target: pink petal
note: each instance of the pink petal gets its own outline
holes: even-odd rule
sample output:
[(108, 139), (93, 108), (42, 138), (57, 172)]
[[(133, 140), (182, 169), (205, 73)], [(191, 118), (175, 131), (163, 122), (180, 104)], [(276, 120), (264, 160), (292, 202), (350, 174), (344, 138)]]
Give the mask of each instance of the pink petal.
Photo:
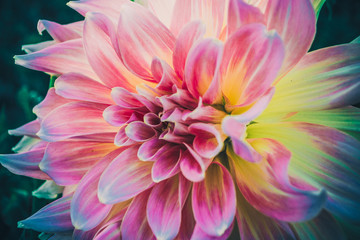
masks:
[(250, 143), (264, 157), (261, 162), (256, 164), (244, 161), (228, 150), (228, 156), (232, 159), (230, 162), (235, 175), (237, 184), (241, 192), (250, 204), (255, 208), (264, 214), (276, 219), (283, 221), (305, 221), (316, 216), (323, 207), (327, 197), (325, 191), (305, 190), (298, 188), (291, 184), (287, 173), (287, 169), (291, 154), (285, 147), (275, 140), (269, 139), (253, 139)]
[(55, 44), (56, 44), (56, 41), (52, 40), (48, 41), (46, 41), (34, 44), (30, 44), (22, 45), (22, 50), (26, 52), (27, 53), (31, 53), (39, 51)]
[(100, 159), (112, 150), (116, 148), (112, 143), (105, 143), (81, 141), (82, 142), (74, 141), (67, 142), (57, 142), (49, 143), (45, 151), (44, 156), (40, 164), (41, 170), (48, 174), (58, 185), (68, 185), (77, 184), (88, 170)]
[(178, 173), (180, 170), (180, 165), (179, 167), (181, 156), (181, 151), (178, 146), (172, 146), (168, 144), (161, 148), (161, 150), (157, 151), (153, 159), (155, 162), (152, 168), (151, 174), (152, 178), (155, 183), (158, 183), (163, 180), (171, 177)]
[(150, 113), (146, 113), (144, 116), (144, 123), (151, 127), (158, 129), (159, 128), (162, 126), (162, 123), (159, 116), (151, 112)]
[(150, 193), (151, 190), (147, 190), (137, 195), (133, 200), (126, 213), (121, 226), (121, 233), (123, 239), (145, 239), (154, 240), (156, 239), (151, 229), (148, 224), (146, 213), (145, 211)]
[(11, 172), (15, 174), (26, 176), (39, 179), (45, 179), (47, 180), (52, 179), (48, 175), (40, 170), (39, 165), (44, 155), (44, 147), (39, 149), (31, 150), (23, 153), (13, 154), (0, 154), (0, 162), (2, 166), (6, 168)]
[(116, 88), (112, 88), (112, 90), (111, 95), (116, 104), (124, 108), (134, 109), (143, 107), (143, 106), (142, 102), (139, 101), (138, 96), (139, 95), (130, 92), (123, 88), (119, 87), (114, 87)]
[(181, 214), (182, 219), (181, 220), (181, 224), (180, 228), (179, 233), (176, 239), (183, 239), (190, 240), (192, 233), (193, 235), (194, 228), (196, 224), (193, 214), (193, 211), (191, 203), (191, 198), (189, 197), (184, 203)]
[(207, 234), (213, 236), (222, 236), (231, 225), (235, 216), (236, 200), (235, 187), (231, 176), (224, 166), (218, 163), (211, 164), (206, 172), (204, 181), (193, 184), (192, 201), (194, 215), (197, 223), (201, 229), (203, 231)]
[(270, 102), (271, 101), (275, 91), (275, 87), (270, 87), (263, 95), (259, 97), (257, 101), (249, 108), (244, 112), (244, 109), (240, 107), (241, 108), (234, 108), (234, 110), (232, 113), (232, 118), (241, 123), (247, 124), (249, 123), (258, 117), (268, 106)]
[(107, 123), (106, 123), (102, 116), (102, 114), (107, 105), (98, 104), (85, 102), (75, 102), (71, 103), (68, 103), (55, 109), (43, 119), (40, 130), (37, 135), (48, 141), (57, 141), (65, 139), (76, 136), (86, 135), (98, 133), (108, 133), (115, 132), (118, 130)]
[(137, 142), (129, 138), (126, 134), (125, 130), (127, 126), (125, 123), (123, 126), (121, 126), (116, 135), (114, 139), (114, 144), (117, 146), (121, 147), (125, 146), (129, 146), (137, 143)]
[(224, 145), (223, 143), (226, 137), (222, 132), (220, 125), (216, 125), (203, 123), (192, 123), (189, 128), (189, 132), (195, 136), (193, 143), (194, 150), (202, 157), (207, 158), (212, 158), (216, 156), (222, 150)]
[(310, 47), (315, 35), (315, 27), (316, 21), (313, 7), (310, 1), (296, 0), (269, 0), (266, 8), (265, 15), (267, 26), (269, 30), (275, 29), (279, 34), (284, 43), (285, 49), (285, 55), (284, 64), (281, 69), (280, 73), (283, 74), (289, 71), (306, 53)]
[(223, 59), (221, 67), (222, 83), (222, 90), (230, 105), (236, 105), (245, 106), (251, 104), (268, 90), (275, 79), (282, 64), (284, 55), (284, 50), (282, 42), (279, 36), (274, 32), (267, 32), (264, 25), (260, 24), (249, 24), (242, 27), (237, 31), (226, 41), (224, 51)]
[(54, 88), (50, 88), (47, 93), (44, 100), (37, 105), (33, 108), (33, 112), (36, 114), (39, 119), (44, 119), (51, 111), (60, 106), (70, 102), (74, 102), (74, 101), (64, 98), (56, 93)]
[(125, 131), (126, 135), (132, 140), (138, 142), (144, 142), (156, 136), (156, 131), (151, 127), (145, 124), (144, 122), (140, 121), (135, 121), (130, 123), (126, 126)]
[(235, 153), (243, 159), (254, 163), (254, 162), (258, 162), (262, 160), (262, 156), (249, 144), (245, 138), (246, 134), (246, 124), (243, 123), (236, 118), (236, 116), (228, 116), (223, 119), (222, 124), (222, 128), (224, 133), (228, 135), (231, 139), (232, 146), (234, 153)]
[(36, 133), (40, 130), (40, 123), (39, 119), (36, 119), (18, 128), (12, 130), (8, 130), (10, 135), (21, 136), (23, 135), (33, 137), (37, 137)]
[(15, 63), (22, 66), (35, 70), (49, 73), (54, 74), (62, 74), (71, 72), (80, 73), (92, 78), (97, 79), (97, 77), (94, 73), (87, 61), (83, 48), (83, 44), (82, 39), (75, 39), (53, 45), (48, 47), (37, 52), (25, 55), (21, 55), (15, 56)]
[(37, 212), (30, 217), (26, 219), (19, 222), (17, 226), (21, 228), (32, 229), (39, 232), (46, 232), (50, 233), (55, 232), (61, 232), (70, 231), (74, 228), (72, 225), (70, 217), (70, 206), (71, 196), (67, 196), (56, 200), (42, 208)]
[(210, 164), (212, 160), (213, 159), (209, 159), (203, 158), (196, 153), (191, 147), (185, 144), (187, 146), (187, 150), (183, 152), (181, 156), (180, 167), (182, 174), (189, 180), (193, 182), (198, 182), (203, 180), (205, 176), (205, 172), (207, 168)]
[(71, 216), (72, 224), (78, 229), (84, 230), (86, 231), (92, 229), (102, 222), (109, 213), (113, 205), (109, 204), (109, 205), (101, 203), (98, 198), (97, 194), (97, 190), (100, 177), (103, 172), (113, 159), (117, 157), (124, 149), (118, 149), (108, 154), (103, 158), (97, 164), (93, 164), (93, 166), (90, 171), (86, 174), (79, 184), (72, 199), (71, 204)]
[(180, 177), (176, 176), (172, 178), (155, 185), (150, 195), (148, 200), (146, 209), (148, 222), (155, 236), (159, 239), (173, 239), (178, 233), (180, 228), (181, 218), (181, 211), (182, 207), (179, 200), (179, 178)]
[(147, 80), (154, 81), (151, 72), (151, 63), (153, 58), (157, 57), (172, 65), (172, 52), (174, 48), (175, 40), (171, 33), (159, 20), (146, 9), (135, 4), (125, 3), (121, 12), (118, 27), (118, 38), (117, 38), (122, 59), (126, 67), (132, 72), (139, 77)]
[(148, 6), (149, 8), (154, 14), (165, 26), (169, 28), (170, 26), (173, 15), (174, 6), (175, 4), (175, 0), (149, 0), (148, 2)]
[(111, 37), (115, 38), (115, 27), (105, 15), (98, 13), (87, 13), (84, 25), (84, 38), (83, 36), (84, 47), (88, 60), (90, 64), (103, 83), (110, 88), (115, 87), (122, 87), (134, 92), (136, 85), (142, 82), (142, 80), (137, 78), (127, 70), (115, 51), (111, 41)]
[(202, 98), (200, 98), (198, 104), (198, 106), (193, 110), (186, 113), (182, 117), (184, 121), (191, 120), (195, 120), (201, 122), (217, 123), (221, 123), (222, 119), (226, 116), (226, 112), (218, 110), (212, 106), (206, 105), (203, 104)]
[(94, 240), (104, 240), (102, 239), (111, 240), (116, 240), (120, 239), (120, 230), (121, 222), (116, 222), (106, 227), (94, 237)]
[(172, 67), (164, 61), (157, 58), (154, 58), (151, 65), (151, 69), (153, 76), (155, 80), (158, 84), (156, 87), (156, 89), (163, 91), (171, 92), (172, 91), (174, 86), (180, 87), (181, 85), (181, 81), (176, 74)]
[(59, 24), (55, 22), (44, 20), (39, 20), (38, 25), (37, 27), (40, 34), (45, 30), (46, 30), (53, 39), (59, 42), (62, 42), (74, 39), (80, 38), (82, 37), (83, 21), (76, 22), (64, 25)]
[(119, 0), (115, 1), (111, 0), (83, 0), (79, 1), (71, 1), (66, 4), (84, 16), (89, 12), (95, 12), (103, 14), (108, 17), (115, 23), (118, 21), (121, 10), (122, 5), (128, 1), (126, 0)]
[[(118, 224), (120, 224), (131, 201), (130, 199), (129, 201), (123, 202), (116, 204), (112, 205), (112, 207), (106, 218), (99, 224), (91, 230), (85, 231), (79, 229), (75, 229), (73, 232), (73, 240), (94, 239), (98, 239), (102, 236), (109, 234), (112, 235), (107, 231), (114, 228), (112, 227), (115, 225), (117, 225), (119, 229), (117, 230), (120, 230), (120, 228)], [(118, 231), (115, 231), (114, 234), (118, 237)]]
[(287, 223), (283, 223), (271, 218), (264, 215), (252, 207), (247, 201), (241, 193), (237, 190), (237, 211), (236, 216), (240, 233), (241, 239), (262, 239), (277, 240), (296, 239), (292, 230), (286, 231), (289, 227)]
[[(221, 42), (217, 40), (211, 39), (204, 39), (191, 48), (188, 55), (185, 66), (185, 82), (187, 87), (190, 92), (195, 98), (199, 98), (200, 96), (204, 96), (204, 102), (208, 103), (212, 103), (221, 97), (220, 87), (217, 79), (218, 77), (218, 70), (221, 62), (223, 50), (223, 46)], [(211, 93), (206, 93), (209, 91)]]
[(64, 74), (57, 78), (55, 82), (55, 86), (56, 94), (61, 96), (65, 98), (83, 101), (88, 101), (98, 103), (109, 104), (113, 104), (114, 102), (111, 97), (111, 89), (96, 81), (81, 74), (75, 73), (67, 73), (69, 74)]
[(233, 229), (233, 224), (222, 234), (224, 235), (218, 236), (213, 236), (209, 235), (200, 228), (198, 224), (196, 224), (194, 230), (194, 231), (191, 237), (191, 240), (227, 240), (228, 238), (231, 234)]
[(163, 151), (162, 149), (165, 147), (167, 148), (166, 141), (160, 140), (157, 138), (153, 138), (155, 139), (152, 139), (143, 143), (140, 147), (138, 151), (138, 158), (142, 161), (155, 161), (154, 157), (158, 155), (158, 152)]
[(227, 29), (228, 33), (228, 36), (232, 36), (230, 35), (235, 32), (242, 26), (253, 23), (260, 23), (265, 24), (265, 18), (262, 12), (258, 8), (248, 4), (245, 1), (241, 0), (230, 0), (229, 3), (229, 9), (227, 23), (228, 21)]
[(200, 21), (194, 21), (196, 22), (191, 22), (187, 24), (179, 34), (179, 35), (176, 40), (174, 52), (173, 57), (173, 64), (175, 71), (181, 79), (184, 79), (184, 72), (186, 60), (189, 52), (191, 48), (197, 40), (198, 41), (205, 34), (206, 30), (206, 26)]
[(100, 201), (105, 204), (111, 204), (127, 200), (133, 197), (154, 185), (151, 176), (151, 170), (153, 163), (151, 162), (145, 162), (138, 160), (137, 156), (138, 146), (133, 146), (124, 151), (110, 163), (101, 176), (98, 189), (98, 194)]
[(211, 1), (205, 0), (176, 0), (171, 25), (171, 30), (176, 37), (186, 24), (192, 21), (196, 20), (200, 20), (205, 23), (207, 32), (206, 31), (206, 36), (217, 37), (219, 36), (223, 27), (223, 22), (225, 13), (225, 9), (226, 1), (222, 0), (215, 0)]
[(114, 126), (121, 126), (132, 121), (140, 120), (138, 119), (141, 117), (136, 116), (135, 112), (134, 111), (129, 109), (125, 109), (121, 107), (116, 105), (113, 105), (108, 107), (104, 110), (103, 115), (104, 119), (110, 124)]

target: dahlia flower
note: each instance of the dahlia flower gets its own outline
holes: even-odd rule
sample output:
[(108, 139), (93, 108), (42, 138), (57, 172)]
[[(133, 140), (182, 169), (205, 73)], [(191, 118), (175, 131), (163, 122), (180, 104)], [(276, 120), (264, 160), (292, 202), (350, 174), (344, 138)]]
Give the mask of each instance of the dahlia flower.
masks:
[(356, 103), (360, 88), (360, 41), (308, 52), (315, 34), (316, 16), (324, 1), (295, 0), (152, 0), (137, 2), (126, 0), (80, 0), (67, 4), (85, 17), (83, 21), (62, 25), (51, 21), (39, 20), (38, 32), (46, 30), (54, 40), (23, 47), (27, 54), (15, 57), (16, 63), (28, 68), (45, 72), (57, 78), (42, 102), (33, 109), (37, 119), (11, 131), (13, 135), (24, 136), (15, 148), (16, 154), (0, 155), (0, 163), (14, 173), (47, 181), (33, 193), (36, 197), (59, 198), (19, 223), (19, 227), (45, 232), (50, 239), (216, 239), (227, 239), (236, 227), (241, 239), (343, 239), (344, 235), (335, 218), (352, 223), (359, 222), (360, 210), (359, 143), (360, 110), (350, 105)]

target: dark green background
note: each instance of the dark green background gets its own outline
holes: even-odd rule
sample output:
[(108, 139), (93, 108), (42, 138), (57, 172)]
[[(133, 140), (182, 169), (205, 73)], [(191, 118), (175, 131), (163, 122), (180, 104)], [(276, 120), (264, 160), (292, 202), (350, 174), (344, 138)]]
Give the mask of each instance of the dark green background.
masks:
[[(23, 44), (35, 43), (49, 39), (49, 35), (40, 36), (37, 32), (36, 27), (38, 19), (47, 19), (62, 23), (67, 23), (80, 20), (81, 16), (66, 6), (64, 0), (1, 0), (0, 11), (0, 97), (0, 153), (10, 153), (12, 148), (20, 138), (8, 136), (7, 130), (15, 128), (35, 118), (32, 112), (31, 108), (45, 96), (49, 83), (49, 77), (42, 73), (26, 69), (15, 65), (13, 59), (13, 55), (22, 54), (21, 48)], [(31, 193), (40, 183), (39, 181), (24, 177), (13, 175), (0, 166), (0, 239), (37, 239), (37, 233), (28, 230), (16, 229), (17, 221), (26, 218), (47, 202), (30, 197)], [(360, 0), (328, 0), (322, 10), (318, 23), (318, 31), (312, 49), (316, 49), (333, 45), (349, 42), (360, 35)]]

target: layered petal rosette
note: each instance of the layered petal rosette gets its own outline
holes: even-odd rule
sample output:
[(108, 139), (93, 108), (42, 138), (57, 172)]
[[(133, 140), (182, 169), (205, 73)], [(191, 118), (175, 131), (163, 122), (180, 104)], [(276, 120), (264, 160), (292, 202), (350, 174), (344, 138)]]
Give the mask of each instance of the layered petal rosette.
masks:
[(349, 105), (356, 103), (360, 89), (360, 43), (351, 43), (307, 53), (315, 35), (316, 16), (324, 1), (296, 0), (150, 0), (139, 3), (123, 0), (81, 0), (67, 4), (85, 17), (83, 21), (64, 25), (42, 20), (38, 26), (40, 32), (45, 30), (53, 37), (53, 41), (25, 46), (26, 55), (16, 56), (16, 63), (58, 77), (44, 100), (33, 109), (38, 119), (10, 132), (23, 138), (16, 148), (17, 154), (0, 155), (1, 164), (16, 174), (47, 180), (33, 195), (40, 197), (61, 197), (21, 222), (19, 226), (50, 234), (50, 239), (175, 239), (227, 239), (236, 227), (242, 239), (343, 239), (344, 235), (334, 217), (353, 223), (359, 223), (360, 179), (359, 175), (360, 145), (358, 132), (360, 128), (360, 110)]

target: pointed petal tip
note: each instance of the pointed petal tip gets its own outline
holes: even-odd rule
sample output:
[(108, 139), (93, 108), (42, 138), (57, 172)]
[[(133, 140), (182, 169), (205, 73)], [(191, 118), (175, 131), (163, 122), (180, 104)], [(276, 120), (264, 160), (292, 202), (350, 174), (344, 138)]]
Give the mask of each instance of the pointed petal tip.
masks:
[(25, 224), (23, 222), (24, 220), (20, 221), (17, 223), (17, 228), (25, 228)]

